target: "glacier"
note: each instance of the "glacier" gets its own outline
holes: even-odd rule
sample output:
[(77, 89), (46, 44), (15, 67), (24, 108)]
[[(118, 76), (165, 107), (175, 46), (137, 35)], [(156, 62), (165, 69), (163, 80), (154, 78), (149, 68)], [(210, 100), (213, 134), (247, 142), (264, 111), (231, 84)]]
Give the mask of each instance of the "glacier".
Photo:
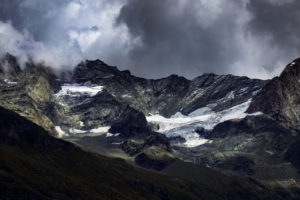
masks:
[(249, 100), (241, 104), (237, 105), (225, 110), (218, 112), (212, 111), (210, 104), (205, 107), (200, 108), (194, 111), (188, 115), (184, 115), (179, 112), (169, 118), (166, 118), (158, 114), (154, 115), (150, 115), (146, 117), (147, 121), (152, 124), (158, 125), (159, 129), (157, 131), (169, 137), (174, 137), (178, 136), (183, 137), (186, 141), (183, 145), (187, 147), (193, 147), (201, 145), (210, 142), (209, 140), (200, 137), (198, 133), (195, 131), (199, 126), (207, 130), (211, 130), (218, 124), (225, 121), (235, 119), (240, 119), (244, 118), (249, 115), (260, 115), (264, 113), (259, 113), (249, 114), (245, 113), (251, 102), (251, 98)]

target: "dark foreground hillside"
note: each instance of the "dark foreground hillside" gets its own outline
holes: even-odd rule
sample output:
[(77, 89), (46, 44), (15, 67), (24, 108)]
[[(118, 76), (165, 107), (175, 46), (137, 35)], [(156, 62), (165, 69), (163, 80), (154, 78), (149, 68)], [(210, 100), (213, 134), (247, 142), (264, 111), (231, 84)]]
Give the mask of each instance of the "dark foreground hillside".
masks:
[(148, 171), (143, 169), (136, 168), (127, 164), (123, 161), (104, 157), (85, 152), (69, 143), (55, 138), (49, 135), (45, 130), (25, 119), (10, 111), (0, 108), (0, 199), (119, 199), (231, 199), (268, 199), (272, 200), (277, 199), (291, 199), (282, 192), (275, 192), (268, 189), (253, 182), (225, 176), (209, 169), (197, 166), (196, 173), (194, 178), (189, 177), (186, 179), (182, 177), (178, 178)]

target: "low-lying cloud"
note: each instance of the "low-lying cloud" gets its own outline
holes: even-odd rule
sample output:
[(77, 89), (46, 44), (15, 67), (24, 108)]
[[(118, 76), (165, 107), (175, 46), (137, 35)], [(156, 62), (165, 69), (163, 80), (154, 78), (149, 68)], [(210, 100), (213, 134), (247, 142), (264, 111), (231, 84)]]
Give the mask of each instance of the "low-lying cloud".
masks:
[(114, 22), (122, 5), (120, 1), (116, 0), (104, 1), (91, 0), (85, 1), (63, 0), (42, 1), (40, 0), (5, 0), (0, 3), (0, 53), (3, 55), (6, 51), (20, 58), (22, 63), (32, 61), (39, 63), (43, 63), (56, 69), (70, 69), (85, 59), (94, 59), (99, 58), (110, 61), (116, 55), (123, 55), (122, 49), (125, 44), (126, 37), (122, 30), (122, 26), (116, 27)]

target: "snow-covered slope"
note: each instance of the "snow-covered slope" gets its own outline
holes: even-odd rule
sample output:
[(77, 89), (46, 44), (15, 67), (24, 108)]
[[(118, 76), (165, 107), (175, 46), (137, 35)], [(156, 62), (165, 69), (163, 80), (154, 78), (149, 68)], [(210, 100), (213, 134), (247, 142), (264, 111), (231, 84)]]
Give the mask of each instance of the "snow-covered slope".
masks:
[[(187, 141), (183, 144), (188, 147), (193, 147), (198, 146), (205, 143), (209, 141), (200, 137), (196, 130), (198, 128), (204, 128), (204, 130), (211, 130), (218, 124), (225, 121), (233, 119), (240, 119), (245, 117), (249, 114), (245, 113), (248, 108), (251, 102), (251, 98), (246, 102), (228, 109), (224, 110), (220, 112), (216, 112), (211, 110), (210, 105), (196, 110), (188, 115), (182, 115), (181, 113), (177, 113), (169, 118), (166, 118), (160, 115), (151, 115), (147, 117), (147, 121), (152, 124), (157, 125), (157, 131), (164, 134), (168, 137), (174, 137), (178, 136), (182, 137)], [(263, 113), (255, 113), (254, 115), (258, 115)]]

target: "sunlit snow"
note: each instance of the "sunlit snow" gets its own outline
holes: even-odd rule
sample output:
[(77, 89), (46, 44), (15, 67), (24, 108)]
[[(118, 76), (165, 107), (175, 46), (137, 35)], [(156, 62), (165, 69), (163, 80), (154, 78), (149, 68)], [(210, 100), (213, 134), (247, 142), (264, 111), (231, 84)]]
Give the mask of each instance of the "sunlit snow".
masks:
[[(196, 110), (188, 115), (182, 115), (181, 113), (177, 113), (170, 118), (166, 118), (162, 116), (158, 115), (152, 115), (147, 117), (147, 121), (153, 124), (159, 125), (159, 129), (158, 131), (164, 134), (168, 137), (173, 137), (180, 136), (186, 139), (185, 146), (192, 147), (199, 146), (210, 141), (199, 137), (199, 134), (194, 131), (198, 127), (202, 127), (207, 130), (211, 130), (218, 124), (225, 121), (232, 119), (238, 119), (245, 118), (248, 114), (245, 113), (251, 102), (251, 98), (246, 102), (241, 104), (220, 112), (214, 112), (208, 107), (201, 108)], [(253, 115), (259, 115), (263, 113), (254, 113)], [(230, 94), (227, 96), (231, 98)]]
[(83, 134), (87, 136), (91, 136), (91, 135), (95, 136), (100, 135), (107, 133), (110, 128), (110, 126), (107, 126), (103, 127), (99, 127), (94, 129), (88, 130), (83, 130), (72, 128), (69, 129), (69, 132), (73, 134)]
[(106, 135), (106, 137), (116, 137), (120, 135), (120, 133), (114, 134), (108, 132)]
[(103, 86), (85, 86), (78, 84), (67, 84), (63, 85), (61, 90), (55, 95), (58, 96), (71, 96), (75, 97), (85, 95), (92, 97), (96, 95), (97, 93), (102, 91), (103, 90)]
[(70, 133), (75, 134), (82, 134), (88, 132), (86, 131), (77, 129), (71, 128), (69, 130)]
[(80, 121), (78, 122), (81, 127), (84, 127), (84, 122)]
[(58, 134), (57, 138), (58, 137), (60, 138), (68, 135), (69, 134), (67, 134), (62, 130), (60, 126), (55, 126), (55, 129)]
[(107, 131), (111, 128), (108, 126), (106, 127), (99, 127), (95, 129), (90, 130), (89, 132), (94, 133), (104, 133), (109, 132)]

